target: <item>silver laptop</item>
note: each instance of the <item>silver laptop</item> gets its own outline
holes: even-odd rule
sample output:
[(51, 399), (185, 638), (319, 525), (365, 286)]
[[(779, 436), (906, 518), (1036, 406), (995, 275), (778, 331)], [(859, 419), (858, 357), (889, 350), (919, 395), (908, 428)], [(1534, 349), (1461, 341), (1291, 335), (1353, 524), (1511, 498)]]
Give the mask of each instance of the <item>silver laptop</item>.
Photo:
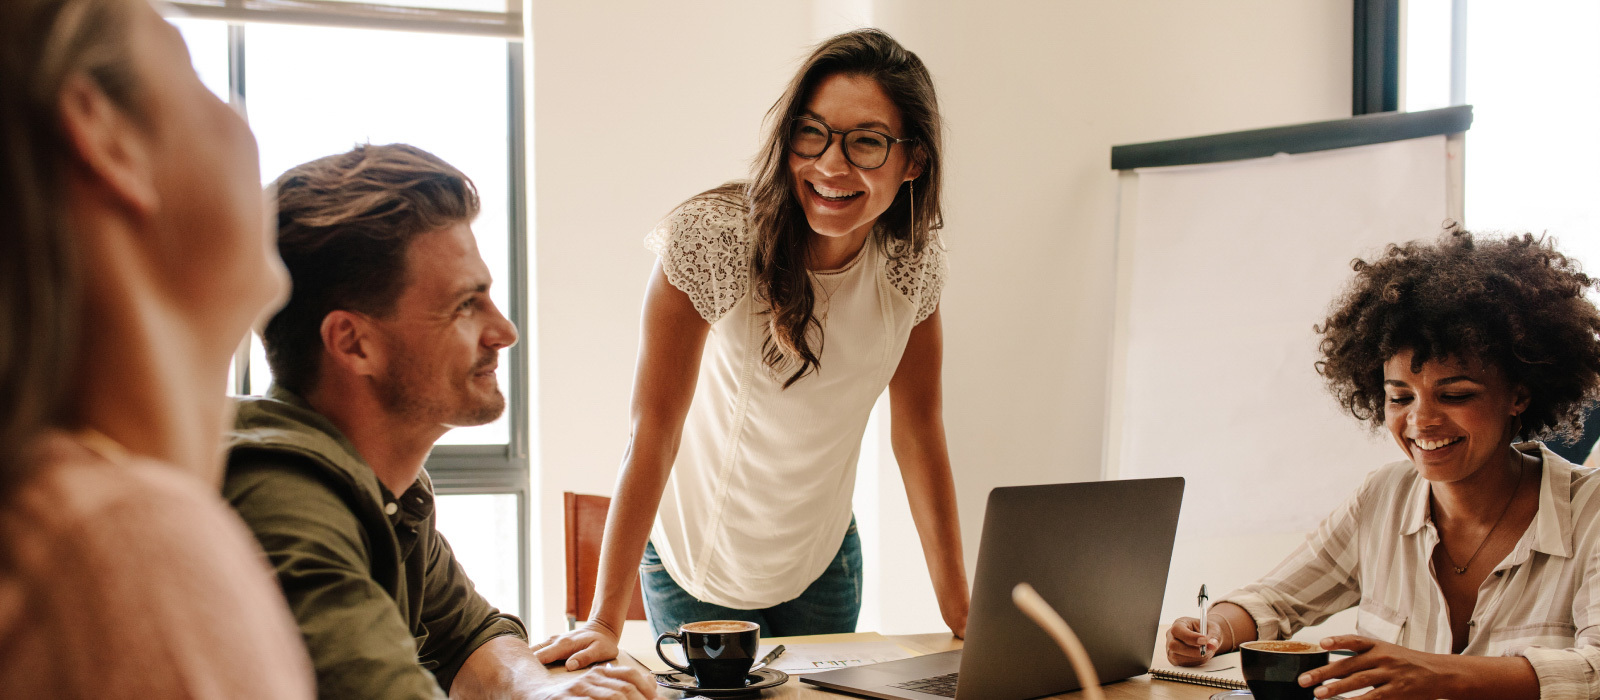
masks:
[(1012, 603), (1011, 591), (1018, 582), (1029, 582), (1068, 622), (1088, 650), (1099, 678), (1106, 683), (1146, 673), (1150, 666), (1184, 486), (1182, 477), (997, 488), (989, 494), (964, 650), (802, 676), (802, 682), (850, 694), (876, 698), (915, 700), (1023, 700), (1076, 690), (1082, 686), (1058, 646)]

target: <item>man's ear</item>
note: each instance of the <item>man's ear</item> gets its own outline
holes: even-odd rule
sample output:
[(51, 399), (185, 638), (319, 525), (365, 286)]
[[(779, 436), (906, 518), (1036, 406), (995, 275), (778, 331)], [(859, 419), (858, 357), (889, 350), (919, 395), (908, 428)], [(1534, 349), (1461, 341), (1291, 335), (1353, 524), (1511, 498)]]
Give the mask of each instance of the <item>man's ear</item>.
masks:
[(77, 74), (69, 78), (61, 93), (58, 108), (63, 131), (77, 159), (97, 187), (119, 204), (142, 218), (152, 216), (160, 204), (155, 181), (155, 170), (150, 147), (149, 134), (85, 75)]
[(362, 315), (343, 310), (335, 310), (325, 316), (319, 329), (326, 359), (342, 368), (344, 372), (356, 376), (375, 376), (381, 374), (384, 360), (381, 344), (377, 342), (371, 322)]

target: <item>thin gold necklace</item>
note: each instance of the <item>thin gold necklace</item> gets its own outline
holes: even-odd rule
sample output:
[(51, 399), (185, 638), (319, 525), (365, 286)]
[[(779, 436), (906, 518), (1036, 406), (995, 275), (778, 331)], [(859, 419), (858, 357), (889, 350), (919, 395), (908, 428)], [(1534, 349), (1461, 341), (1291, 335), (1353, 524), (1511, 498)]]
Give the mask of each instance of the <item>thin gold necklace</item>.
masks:
[(1503, 520), (1520, 489), (1522, 478), (1520, 466), (1517, 475), (1517, 482), (1510, 497), (1498, 518), (1464, 565), (1457, 565), (1447, 548), (1443, 546), (1442, 541), (1440, 548), (1443, 552), (1448, 562), (1456, 574), (1461, 575), (1466, 572)]
[(826, 324), (831, 306), (831, 297), (837, 292), (839, 285), (837, 285), (830, 291), (819, 275), (812, 271), (806, 270), (817, 287), (823, 291), (822, 308), (819, 318), (819, 322)]

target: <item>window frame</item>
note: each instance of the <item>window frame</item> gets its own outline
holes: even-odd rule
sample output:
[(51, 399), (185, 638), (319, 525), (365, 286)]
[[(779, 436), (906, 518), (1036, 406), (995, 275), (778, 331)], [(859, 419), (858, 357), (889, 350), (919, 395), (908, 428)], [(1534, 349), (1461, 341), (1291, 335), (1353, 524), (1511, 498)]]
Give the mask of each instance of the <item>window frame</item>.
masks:
[[(517, 497), (517, 566), (519, 611), (524, 618), (532, 614), (531, 547), (532, 495), (531, 482), (530, 357), (527, 338), (506, 350), (509, 356), (508, 437), (507, 444), (437, 445), (424, 463), (437, 495), (511, 494)], [(521, 16), (506, 14), (518, 24), (517, 36), (486, 35), (506, 39), (508, 106), (508, 278), (508, 317), (520, 331), (528, 328), (529, 253), (526, 151), (524, 46), (521, 40)], [(228, 22), (229, 103), (248, 119), (245, 61), (246, 30), (249, 23), (276, 19), (255, 14), (228, 14), (224, 12), (195, 12), (195, 3), (176, 3), (174, 15), (198, 19), (220, 19)], [(484, 33), (412, 23), (396, 26), (364, 22), (359, 16), (355, 20), (297, 21), (291, 23), (345, 28), (384, 29), (478, 35)], [(242, 395), (250, 389), (250, 339), (246, 336), (235, 356), (235, 382), (231, 389)]]
[(1353, 0), (1353, 14), (1352, 116), (1397, 111), (1400, 105), (1400, 26), (1401, 0)]

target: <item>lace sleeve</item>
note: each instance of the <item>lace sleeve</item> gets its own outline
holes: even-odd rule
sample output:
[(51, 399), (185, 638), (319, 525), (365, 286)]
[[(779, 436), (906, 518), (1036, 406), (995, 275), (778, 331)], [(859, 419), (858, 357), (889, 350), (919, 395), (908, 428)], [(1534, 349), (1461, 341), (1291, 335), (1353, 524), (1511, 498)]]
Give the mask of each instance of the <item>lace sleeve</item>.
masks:
[(645, 237), (645, 246), (660, 256), (662, 268), (669, 282), (689, 296), (697, 312), (709, 323), (714, 323), (730, 310), (745, 294), (749, 285), (749, 246), (743, 202), (739, 198), (727, 195), (702, 195), (688, 200), (665, 218)]
[(885, 273), (890, 284), (914, 304), (916, 309), (913, 325), (918, 324), (927, 319), (937, 308), (948, 271), (945, 248), (937, 232), (933, 232), (921, 253), (912, 253), (909, 242), (893, 241), (887, 246), (889, 251)]

